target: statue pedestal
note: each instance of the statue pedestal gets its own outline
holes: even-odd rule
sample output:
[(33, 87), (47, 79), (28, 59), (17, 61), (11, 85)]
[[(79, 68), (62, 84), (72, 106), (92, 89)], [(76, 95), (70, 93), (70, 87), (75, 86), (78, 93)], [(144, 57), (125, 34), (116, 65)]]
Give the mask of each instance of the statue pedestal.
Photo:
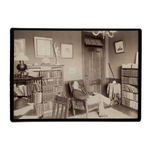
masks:
[(60, 65), (58, 62), (54, 65)]

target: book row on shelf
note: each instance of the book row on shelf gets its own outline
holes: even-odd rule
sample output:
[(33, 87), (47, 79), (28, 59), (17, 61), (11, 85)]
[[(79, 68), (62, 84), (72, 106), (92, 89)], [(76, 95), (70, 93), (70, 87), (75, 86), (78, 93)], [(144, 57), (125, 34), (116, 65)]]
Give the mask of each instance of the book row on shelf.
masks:
[(53, 70), (55, 71), (44, 71), (40, 72), (40, 76), (42, 76), (44, 78), (48, 78), (53, 77), (51, 78), (55, 77), (53, 78), (62, 77), (62, 71), (58, 70)]
[(127, 98), (131, 100), (139, 102), (138, 101), (138, 94), (131, 93), (129, 92), (123, 91), (122, 93), (122, 97), (125, 98)]
[(122, 104), (124, 105), (132, 108), (138, 110), (138, 102), (131, 101), (125, 98), (122, 99)]
[(122, 76), (127, 76), (134, 77), (138, 77), (138, 70), (137, 69), (133, 70), (129, 70), (123, 69), (122, 72)]
[(122, 77), (122, 82), (125, 83), (134, 85), (138, 85), (138, 78), (126, 77)]
[(53, 91), (54, 86), (52, 85), (48, 85), (46, 86), (42, 86), (43, 92), (43, 94), (48, 93), (52, 93)]
[(127, 91), (133, 93), (138, 93), (138, 88), (134, 86), (127, 84), (122, 84), (122, 90)]
[(55, 97), (55, 93), (45, 93), (47, 94), (43, 94), (43, 102), (46, 102), (54, 100)]
[(59, 85), (54, 86), (56, 85), (51, 85), (49, 86), (42, 86), (43, 90), (43, 94), (48, 93), (56, 93), (63, 92), (63, 86)]
[(16, 86), (16, 84), (14, 84), (14, 92), (15, 96), (27, 96), (32, 94), (32, 92), (36, 93), (34, 92), (40, 92), (41, 90), (41, 84), (37, 83), (29, 83), (26, 85), (22, 85)]
[(57, 78), (55, 79), (42, 79), (42, 85), (62, 85), (63, 83), (63, 79), (61, 78)]
[(58, 93), (64, 92), (63, 91), (63, 86), (53, 86), (53, 92)]

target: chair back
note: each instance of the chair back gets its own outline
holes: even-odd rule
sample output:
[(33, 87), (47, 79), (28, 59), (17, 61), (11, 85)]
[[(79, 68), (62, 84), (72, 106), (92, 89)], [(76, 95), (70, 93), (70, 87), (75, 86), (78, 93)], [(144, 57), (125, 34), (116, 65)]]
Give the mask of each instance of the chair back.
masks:
[(56, 95), (54, 101), (53, 110), (52, 114), (52, 118), (59, 118), (63, 119), (68, 117), (69, 103), (69, 98), (67, 98), (59, 96)]
[[(75, 109), (81, 110), (85, 110), (85, 102), (82, 100), (76, 99), (76, 98), (72, 98), (72, 103), (72, 107)], [(73, 93), (72, 95), (73, 90), (73, 86), (72, 85), (74, 81), (69, 81), (69, 85), (71, 93), (71, 96), (73, 97)], [(83, 80), (79, 80), (77, 81), (79, 84), (79, 86), (83, 88), (85, 92), (85, 88)], [(76, 80), (75, 79), (75, 81), (76, 81)]]

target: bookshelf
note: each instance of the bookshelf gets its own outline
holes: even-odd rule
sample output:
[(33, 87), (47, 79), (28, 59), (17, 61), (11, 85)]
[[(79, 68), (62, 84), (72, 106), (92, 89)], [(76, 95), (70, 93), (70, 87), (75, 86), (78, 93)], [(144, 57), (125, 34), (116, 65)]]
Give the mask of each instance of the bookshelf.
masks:
[(126, 106), (133, 109), (138, 110), (138, 68), (123, 68), (122, 66), (121, 71), (121, 76), (122, 92), (122, 105)]
[(14, 78), (14, 97), (27, 97), (29, 103), (34, 103), (34, 99), (33, 97), (34, 93), (38, 92), (42, 92), (42, 87), (41, 89), (42, 83), (42, 77), (26, 77), (24, 78)]
[[(35, 116), (43, 116), (43, 112), (42, 99), (42, 77), (26, 77), (22, 78), (14, 78), (14, 99), (19, 100), (20, 100), (25, 97), (27, 99), (27, 103), (29, 104), (33, 104), (33, 108), (34, 112), (33, 110)], [(20, 114), (21, 112), (21, 111), (25, 108), (21, 108), (23, 109), (20, 109)], [(14, 100), (14, 102), (14, 107), (16, 104)], [(15, 112), (15, 109), (14, 110)]]
[(64, 95), (64, 80), (63, 65), (50, 65), (48, 66), (36, 66), (28, 67), (28, 71), (32, 73), (30, 74), (38, 73), (34, 75), (36, 75), (40, 77), (42, 77), (42, 93), (43, 107), (44, 111), (52, 110), (53, 108), (53, 100), (54, 102), (55, 95), (60, 95), (60, 96)]

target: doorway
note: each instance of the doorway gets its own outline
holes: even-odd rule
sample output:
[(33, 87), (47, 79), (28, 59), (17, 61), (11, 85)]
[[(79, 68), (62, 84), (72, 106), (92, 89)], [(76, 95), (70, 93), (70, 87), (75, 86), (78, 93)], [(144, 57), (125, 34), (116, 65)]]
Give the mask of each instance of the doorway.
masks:
[[(82, 54), (83, 60), (83, 78), (85, 85), (86, 91), (89, 92), (95, 92), (103, 94), (105, 82), (105, 69), (104, 65), (105, 61), (104, 52), (104, 47), (94, 46), (86, 45), (84, 41), (85, 36), (86, 37), (85, 33), (82, 33), (82, 44), (83, 56)], [(105, 42), (103, 41), (102, 41), (103, 43)]]

